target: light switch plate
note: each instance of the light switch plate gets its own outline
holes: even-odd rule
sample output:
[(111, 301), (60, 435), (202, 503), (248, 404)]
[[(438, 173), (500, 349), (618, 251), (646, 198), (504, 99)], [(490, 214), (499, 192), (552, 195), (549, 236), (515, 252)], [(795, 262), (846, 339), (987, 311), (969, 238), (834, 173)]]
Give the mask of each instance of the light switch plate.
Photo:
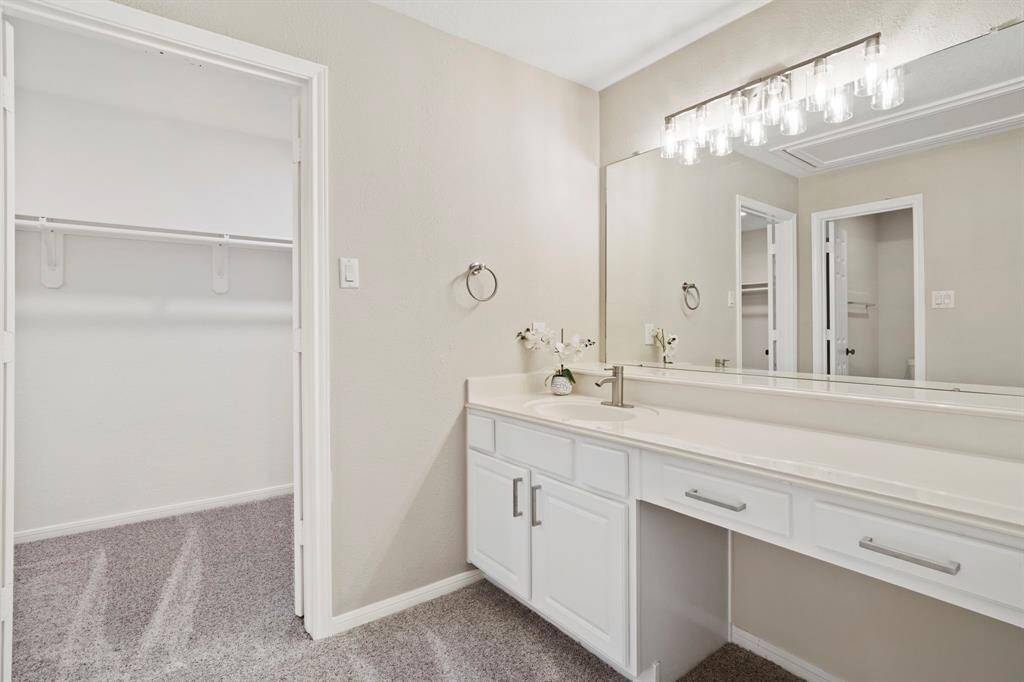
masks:
[(358, 289), (360, 285), (359, 261), (355, 258), (339, 258), (339, 284), (342, 289), (351, 288)]
[(545, 322), (541, 321), (536, 321), (532, 323), (532, 329), (537, 332), (541, 332), (546, 331), (547, 327)]
[(955, 308), (955, 291), (949, 290), (943, 291), (932, 291), (932, 308)]
[(727, 306), (733, 309), (736, 305), (736, 296), (734, 290), (729, 290), (727, 300)]

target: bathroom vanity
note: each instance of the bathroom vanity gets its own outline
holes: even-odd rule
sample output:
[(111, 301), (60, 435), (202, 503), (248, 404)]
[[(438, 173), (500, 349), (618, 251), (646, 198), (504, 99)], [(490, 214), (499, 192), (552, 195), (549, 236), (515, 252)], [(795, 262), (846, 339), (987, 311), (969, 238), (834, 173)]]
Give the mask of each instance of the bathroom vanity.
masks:
[[(490, 579), (631, 679), (674, 680), (730, 638), (730, 532), (736, 532), (1023, 627), (1024, 623), (1024, 466), (1014, 459), (978, 456), (930, 447), (661, 406), (636, 398), (632, 409), (601, 406), (605, 392), (592, 387), (599, 370), (577, 370), (585, 395), (556, 398), (542, 392), (542, 377), (533, 374), (470, 380), (467, 394), (468, 559)], [(1018, 429), (1010, 399), (1009, 422)]]

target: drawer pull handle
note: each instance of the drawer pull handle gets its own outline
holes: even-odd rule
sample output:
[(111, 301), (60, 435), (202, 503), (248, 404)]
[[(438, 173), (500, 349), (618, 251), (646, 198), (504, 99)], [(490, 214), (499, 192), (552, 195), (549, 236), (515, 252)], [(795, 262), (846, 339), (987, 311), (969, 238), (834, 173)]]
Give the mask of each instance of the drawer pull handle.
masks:
[(521, 517), (523, 513), (519, 508), (519, 501), (518, 484), (523, 481), (523, 477), (517, 477), (512, 480), (512, 516), (515, 518)]
[(685, 492), (685, 497), (716, 506), (735, 512), (745, 511), (747, 504), (742, 502), (734, 504), (707, 497), (701, 494), (698, 489), (693, 489)]
[(927, 568), (951, 575), (957, 575), (961, 567), (960, 563), (955, 561), (941, 561), (902, 551), (876, 543), (872, 537), (865, 536), (858, 543), (860, 548)]
[(531, 515), (532, 517), (531, 524), (534, 528), (543, 524), (539, 518), (537, 506), (537, 492), (541, 489), (541, 485), (531, 486)]

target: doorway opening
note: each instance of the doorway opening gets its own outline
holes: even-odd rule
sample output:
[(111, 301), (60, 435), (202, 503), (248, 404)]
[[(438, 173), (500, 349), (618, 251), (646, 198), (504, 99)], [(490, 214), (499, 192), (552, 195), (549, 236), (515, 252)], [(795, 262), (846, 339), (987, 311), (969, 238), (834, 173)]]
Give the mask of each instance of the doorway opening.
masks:
[(925, 380), (923, 236), (922, 196), (905, 197), (812, 213), (812, 283), (813, 371), (818, 374), (913, 380)]
[(794, 213), (748, 197), (736, 196), (736, 281), (734, 297), (736, 312), (736, 355), (738, 368), (778, 371), (797, 371), (797, 324), (796, 217)]

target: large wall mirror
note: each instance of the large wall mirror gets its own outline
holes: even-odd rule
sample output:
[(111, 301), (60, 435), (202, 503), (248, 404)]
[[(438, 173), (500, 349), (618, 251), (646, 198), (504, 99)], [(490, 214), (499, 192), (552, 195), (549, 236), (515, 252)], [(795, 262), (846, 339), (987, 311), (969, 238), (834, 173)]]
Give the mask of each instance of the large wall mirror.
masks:
[(786, 373), (825, 379), (919, 386), (938, 389), (1024, 394), (1024, 24), (1019, 24), (904, 64), (905, 102), (897, 110), (877, 111), (867, 99), (852, 98), (852, 118), (840, 124), (808, 116), (804, 133), (774, 137), (756, 148), (737, 140), (727, 156), (704, 155), (695, 166), (664, 158), (657, 149), (605, 166), (606, 229), (604, 357), (610, 362), (695, 370)]

